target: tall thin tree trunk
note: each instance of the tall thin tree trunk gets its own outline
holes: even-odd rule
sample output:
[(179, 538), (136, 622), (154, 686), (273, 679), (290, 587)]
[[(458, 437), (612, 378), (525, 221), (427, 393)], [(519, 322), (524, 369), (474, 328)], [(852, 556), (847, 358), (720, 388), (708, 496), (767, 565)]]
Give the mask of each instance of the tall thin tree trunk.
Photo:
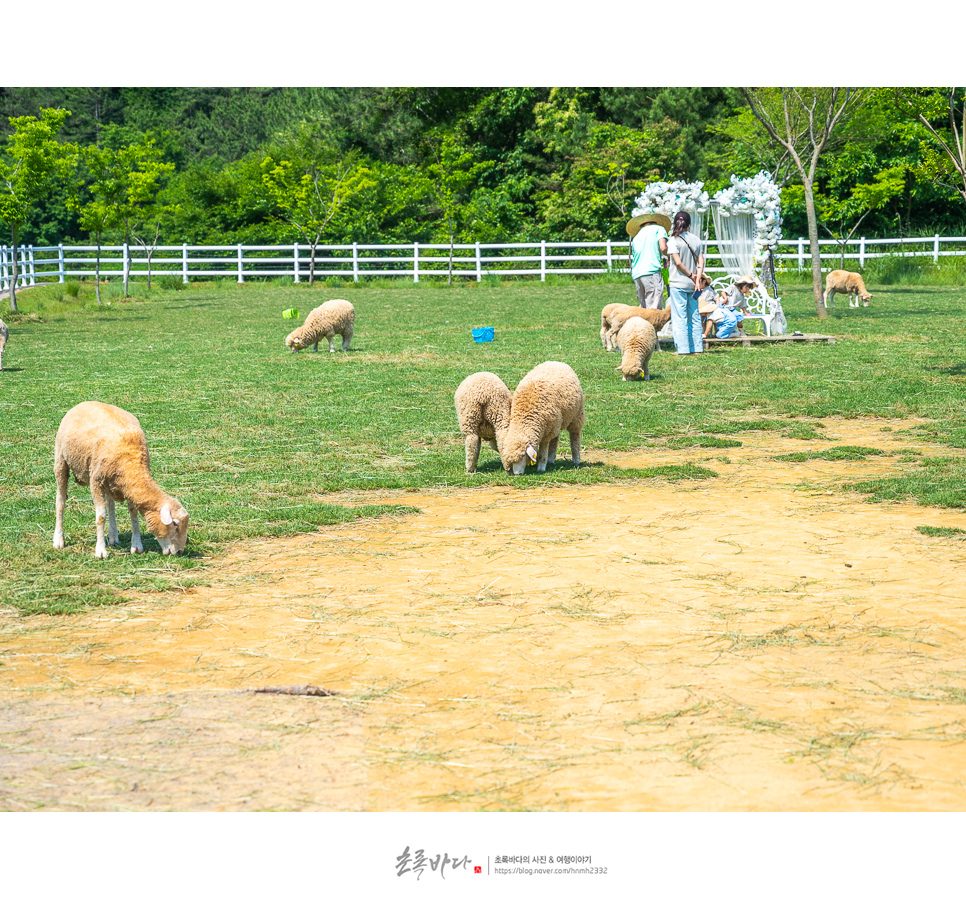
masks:
[(807, 220), (812, 267), (813, 291), (817, 316), (820, 320), (827, 318), (823, 295), (823, 280), (821, 268), (821, 259), (818, 238), (818, 229), (813, 190), (811, 182), (806, 180), (803, 185), (807, 216)]
[(18, 276), (17, 247), (18, 243), (17, 232), (15, 225), (12, 229), (11, 267), (10, 288), (10, 301), (12, 314), (18, 312), (16, 300), (16, 291)]
[(102, 303), (100, 291), (100, 262), (101, 242), (100, 235), (98, 232), (96, 239), (95, 281), (96, 302), (99, 306)]

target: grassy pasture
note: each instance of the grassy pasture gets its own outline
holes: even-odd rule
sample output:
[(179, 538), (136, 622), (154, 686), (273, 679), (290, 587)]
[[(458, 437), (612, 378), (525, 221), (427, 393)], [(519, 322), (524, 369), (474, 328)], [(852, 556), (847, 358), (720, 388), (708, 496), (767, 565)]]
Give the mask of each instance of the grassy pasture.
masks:
[[(96, 306), (89, 286), (46, 286), (17, 296), (23, 317), (6, 317), (12, 331), (0, 381), (0, 534), (5, 554), (0, 579), (0, 606), (23, 612), (66, 612), (128, 600), (138, 592), (178, 589), (203, 579), (203, 559), (234, 539), (295, 533), (365, 515), (407, 512), (396, 505), (344, 506), (337, 499), (341, 491), (505, 484), (525, 488), (639, 477), (688, 478), (715, 475), (690, 463), (627, 471), (599, 461), (597, 451), (637, 449), (656, 443), (727, 450), (746, 431), (765, 427), (822, 446), (822, 417), (927, 418), (917, 435), (966, 448), (966, 341), (961, 330), (966, 294), (962, 288), (878, 288), (871, 308), (849, 309), (841, 297), (829, 321), (816, 320), (808, 287), (795, 287), (782, 294), (791, 329), (833, 335), (838, 344), (717, 348), (698, 358), (655, 355), (649, 382), (622, 383), (616, 355), (603, 352), (598, 336), (600, 307), (611, 301), (634, 302), (630, 283), (530, 283), (457, 285), (369, 284), (336, 288), (223, 282), (149, 292), (135, 285), (128, 300), (113, 283), (102, 290), (104, 305)], [(154, 477), (192, 513), (187, 555), (161, 558), (146, 534), (147, 557), (116, 551), (106, 563), (93, 559), (94, 527), (89, 491), (72, 485), (65, 521), (68, 550), (56, 552), (51, 547), (54, 514), (53, 441), (58, 424), (68, 408), (88, 398), (120, 405), (137, 415), (148, 435)], [(512, 388), (529, 369), (543, 360), (564, 360), (576, 369), (585, 391), (588, 421), (582, 437), (585, 465), (572, 469), (566, 435), (561, 440), (562, 463), (545, 475), (507, 478), (495, 453), (483, 447), (479, 475), (467, 477), (452, 399), (459, 381), (476, 370), (494, 371)], [(344, 296), (356, 305), (356, 334), (349, 355), (285, 351), (283, 338), (298, 322), (282, 319), (282, 311), (297, 306), (303, 319), (316, 304)], [(854, 485), (872, 496), (966, 507), (966, 461), (920, 461), (910, 453), (907, 477)], [(469, 330), (481, 324), (496, 327), (495, 342), (476, 345)], [(129, 526), (121, 509), (121, 550), (128, 546)]]

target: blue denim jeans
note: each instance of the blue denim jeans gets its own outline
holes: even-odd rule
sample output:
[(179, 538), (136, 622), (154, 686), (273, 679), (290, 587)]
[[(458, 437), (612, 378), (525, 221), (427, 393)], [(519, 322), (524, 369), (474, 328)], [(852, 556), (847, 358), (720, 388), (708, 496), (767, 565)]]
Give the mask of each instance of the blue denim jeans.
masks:
[(671, 321), (675, 349), (678, 354), (699, 353), (703, 351), (702, 318), (699, 309), (699, 301), (694, 298), (692, 291), (671, 286), (670, 291)]

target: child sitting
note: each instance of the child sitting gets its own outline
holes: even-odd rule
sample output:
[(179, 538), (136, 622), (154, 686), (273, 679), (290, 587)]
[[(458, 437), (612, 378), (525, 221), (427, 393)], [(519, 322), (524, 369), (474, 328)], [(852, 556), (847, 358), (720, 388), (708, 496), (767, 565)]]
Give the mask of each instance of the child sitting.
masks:
[[(701, 292), (700, 313), (707, 318), (703, 335), (709, 338), (713, 330), (719, 339), (731, 338), (734, 332), (742, 336), (746, 335), (741, 322), (746, 316), (741, 307), (746, 303), (742, 295), (751, 289), (746, 284), (744, 278), (740, 279), (739, 286), (731, 285), (720, 297), (715, 296), (707, 276), (702, 276), (702, 283), (707, 285)], [(710, 291), (710, 296), (705, 295)]]

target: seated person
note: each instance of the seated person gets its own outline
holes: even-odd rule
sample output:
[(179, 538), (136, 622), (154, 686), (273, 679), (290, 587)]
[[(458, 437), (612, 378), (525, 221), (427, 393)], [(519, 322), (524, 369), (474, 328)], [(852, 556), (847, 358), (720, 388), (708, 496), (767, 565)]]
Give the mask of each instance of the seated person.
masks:
[[(720, 302), (742, 318), (747, 316), (748, 305), (745, 297), (751, 290), (757, 286), (757, 282), (749, 275), (744, 275), (724, 290), (721, 295)], [(740, 334), (745, 334), (739, 318), (737, 328)]]

